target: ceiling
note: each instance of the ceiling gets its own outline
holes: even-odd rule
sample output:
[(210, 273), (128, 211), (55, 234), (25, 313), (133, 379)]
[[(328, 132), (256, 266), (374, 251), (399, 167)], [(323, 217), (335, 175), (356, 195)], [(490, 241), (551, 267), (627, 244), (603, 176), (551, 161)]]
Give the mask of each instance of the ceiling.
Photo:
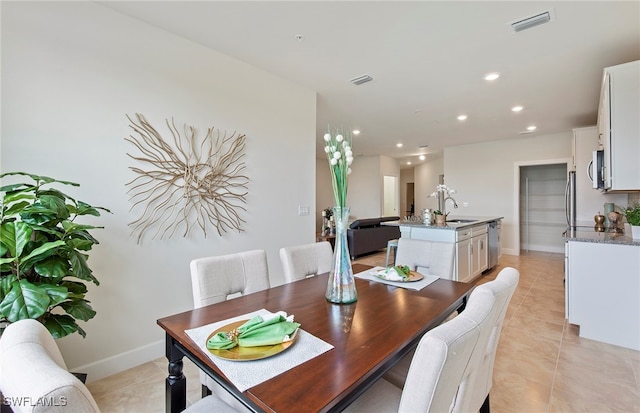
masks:
[[(627, 2), (616, 1), (488, 2), (377, 1), (291, 2), (144, 1), (100, 2), (105, 6), (141, 20), (257, 67), (317, 92), (317, 153), (322, 153), (322, 136), (328, 128), (360, 129), (361, 134), (352, 138), (355, 155), (387, 155), (415, 165), (419, 163), (418, 155), (425, 154), (427, 160), (440, 155), (444, 147), (491, 140), (520, 139), (568, 131), (576, 127), (596, 124), (602, 68), (640, 59), (640, 1)], [(549, 23), (516, 33), (510, 23), (550, 10), (552, 19)], [(364, 74), (372, 76), (371, 82), (356, 86), (349, 80)], [(487, 72), (500, 72), (500, 79), (491, 82), (482, 79)], [(525, 108), (517, 114), (510, 109), (519, 104)], [(523, 134), (531, 124), (537, 126), (534, 132)], [(456, 119), (461, 113), (469, 116), (464, 122)]]

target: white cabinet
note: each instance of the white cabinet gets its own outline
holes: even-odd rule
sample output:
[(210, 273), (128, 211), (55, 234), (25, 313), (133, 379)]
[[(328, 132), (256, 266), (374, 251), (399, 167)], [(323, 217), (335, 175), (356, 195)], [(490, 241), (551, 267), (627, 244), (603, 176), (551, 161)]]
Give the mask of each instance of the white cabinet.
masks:
[(472, 277), (472, 251), (473, 247), (472, 238), (472, 232), (471, 228), (456, 230), (456, 247), (455, 268), (456, 276), (455, 280), (463, 282), (468, 282)]
[(598, 116), (598, 129), (604, 152), (604, 173), (605, 189), (617, 191), (631, 191), (640, 190), (640, 134), (640, 60), (610, 67), (604, 69)]
[(473, 278), (479, 275), (488, 268), (488, 243), (487, 224), (472, 227), (472, 234), (471, 243), (472, 245), (470, 258), (471, 266), (471, 273), (470, 278)]
[(588, 338), (640, 351), (640, 246), (590, 242), (568, 241), (566, 253), (566, 314), (569, 322), (580, 326), (580, 337)]
[[(455, 243), (454, 271), (453, 280), (464, 282), (468, 282), (479, 275), (488, 268), (488, 255), (489, 251), (488, 240), (488, 225), (483, 223), (456, 229), (449, 229), (437, 228), (426, 226), (401, 226), (401, 236), (407, 238), (441, 242)], [(500, 234), (498, 234), (498, 251), (501, 251), (500, 238)]]

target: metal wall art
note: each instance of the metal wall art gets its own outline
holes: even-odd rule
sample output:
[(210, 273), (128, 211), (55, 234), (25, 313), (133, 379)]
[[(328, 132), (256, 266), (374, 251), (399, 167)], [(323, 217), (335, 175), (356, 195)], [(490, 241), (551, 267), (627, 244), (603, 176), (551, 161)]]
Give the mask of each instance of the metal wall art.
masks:
[(248, 178), (240, 173), (245, 169), (244, 157), (245, 135), (227, 134), (211, 127), (204, 138), (198, 138), (196, 129), (185, 124), (181, 134), (172, 119), (165, 122), (172, 136), (172, 144), (163, 139), (156, 129), (140, 114), (135, 114), (136, 120), (127, 115), (134, 133), (124, 139), (136, 146), (141, 155), (126, 154), (142, 165), (129, 168), (139, 176), (127, 183), (129, 199), (133, 204), (131, 210), (143, 208), (141, 215), (128, 225), (132, 228), (132, 235), (136, 235), (139, 244), (146, 233), (153, 231), (153, 239), (171, 237), (177, 232), (181, 232), (185, 238), (195, 226), (199, 227), (206, 238), (208, 226), (214, 226), (219, 236), (230, 230), (243, 231), (242, 224), (246, 222), (240, 215), (245, 210)]

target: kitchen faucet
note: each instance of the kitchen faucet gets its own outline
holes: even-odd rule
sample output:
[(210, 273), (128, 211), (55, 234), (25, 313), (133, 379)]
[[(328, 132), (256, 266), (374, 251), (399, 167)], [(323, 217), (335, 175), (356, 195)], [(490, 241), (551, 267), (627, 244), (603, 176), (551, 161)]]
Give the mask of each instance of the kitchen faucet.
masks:
[(447, 200), (451, 200), (453, 203), (454, 208), (457, 209), (458, 207), (458, 205), (455, 199), (450, 196), (444, 198), (443, 203), (444, 210), (442, 211), (446, 216), (446, 202)]

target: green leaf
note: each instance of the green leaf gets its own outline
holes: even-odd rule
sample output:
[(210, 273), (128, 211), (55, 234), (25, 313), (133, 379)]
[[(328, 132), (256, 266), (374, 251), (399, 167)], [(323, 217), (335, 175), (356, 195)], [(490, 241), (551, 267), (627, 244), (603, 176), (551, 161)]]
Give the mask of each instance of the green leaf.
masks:
[(72, 317), (68, 315), (54, 314), (49, 314), (43, 322), (44, 325), (55, 339), (60, 338), (73, 333), (77, 331), (84, 337), (86, 337), (86, 333), (80, 328)]
[(22, 319), (35, 319), (43, 315), (47, 309), (50, 302), (49, 296), (44, 288), (35, 285), (24, 279), (12, 282), (12, 288), (0, 303), (0, 313), (4, 316), (11, 322), (15, 322)]
[(42, 204), (34, 204), (26, 207), (20, 214), (21, 220), (26, 223), (32, 225), (40, 225), (48, 223), (52, 221), (57, 222), (59, 221), (56, 215), (55, 211)]
[(96, 313), (89, 304), (88, 300), (78, 299), (64, 302), (59, 306), (62, 308), (69, 314), (75, 318), (83, 321), (87, 321), (93, 318), (96, 314)]
[(32, 230), (28, 225), (23, 222), (14, 222), (3, 223), (0, 227), (0, 241), (9, 251), (12, 257), (20, 257), (25, 246), (31, 238)]
[(2, 301), (6, 295), (7, 294), (8, 294), (12, 287), (13, 281), (17, 281), (17, 277), (13, 274), (9, 274), (8, 276), (4, 276), (0, 277), (0, 301)]
[(81, 282), (65, 280), (58, 285), (66, 287), (69, 293), (69, 298), (83, 298), (85, 294), (88, 290), (86, 284)]
[(45, 176), (41, 176), (33, 174), (22, 172), (8, 172), (0, 175), (0, 178), (7, 176), (16, 175), (27, 176), (39, 183), (42, 184), (52, 183), (55, 182), (67, 185), (79, 186), (79, 184), (72, 182), (59, 180)]
[(34, 269), (36, 273), (43, 277), (56, 279), (58, 280), (69, 274), (70, 267), (67, 259), (59, 256), (54, 255), (45, 259), (34, 264)]
[(40, 199), (40, 203), (51, 211), (54, 211), (57, 220), (61, 220), (66, 219), (70, 216), (69, 212), (66, 206), (65, 199), (57, 194), (52, 195), (41, 195)]
[(87, 255), (86, 255), (74, 250), (73, 249), (70, 253), (69, 259), (72, 266), (71, 270), (73, 275), (78, 278), (81, 279), (94, 282), (97, 285), (99, 285), (99, 281), (92, 275), (92, 272), (88, 265), (86, 261)]
[(66, 287), (52, 284), (39, 284), (42, 288), (46, 290), (46, 292), (50, 299), (49, 306), (50, 308), (62, 302), (67, 299), (69, 295)]
[(25, 257), (22, 260), (21, 266), (28, 268), (34, 265), (34, 263), (41, 261), (51, 255), (55, 253), (57, 248), (61, 246), (65, 246), (66, 244), (63, 240), (57, 240), (59, 241), (48, 242), (36, 248), (32, 251)]

